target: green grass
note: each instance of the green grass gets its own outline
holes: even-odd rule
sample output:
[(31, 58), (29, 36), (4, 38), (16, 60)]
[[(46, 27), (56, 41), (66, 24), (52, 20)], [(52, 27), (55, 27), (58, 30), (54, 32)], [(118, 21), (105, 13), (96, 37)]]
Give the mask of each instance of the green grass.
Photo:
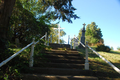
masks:
[(120, 52), (118, 51), (113, 51), (109, 52), (108, 53), (106, 52), (97, 52), (100, 54), (105, 58), (112, 63), (117, 67), (120, 69)]
[[(89, 51), (89, 58), (90, 70), (94, 71), (94, 75), (92, 76), (95, 76), (99, 78), (101, 80), (120, 80), (120, 74), (116, 72), (116, 71), (111, 68), (113, 67), (111, 67), (105, 62), (94, 53), (90, 50)], [(113, 51), (109, 52), (97, 52), (101, 55), (116, 66), (117, 67), (120, 69), (120, 51)], [(81, 50), (79, 51), (83, 53), (79, 53), (83, 56), (85, 56), (85, 51), (83, 50)], [(91, 47), (94, 49), (95, 51), (95, 47)]]

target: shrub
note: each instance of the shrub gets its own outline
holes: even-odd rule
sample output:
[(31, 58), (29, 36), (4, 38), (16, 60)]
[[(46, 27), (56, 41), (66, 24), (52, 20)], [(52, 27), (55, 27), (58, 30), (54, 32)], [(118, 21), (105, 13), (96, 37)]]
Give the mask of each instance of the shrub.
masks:
[(120, 47), (118, 47), (117, 50), (120, 50)]
[(98, 45), (100, 46), (97, 46), (96, 50), (99, 51), (110, 52), (110, 50), (111, 50), (109, 46), (102, 45)]

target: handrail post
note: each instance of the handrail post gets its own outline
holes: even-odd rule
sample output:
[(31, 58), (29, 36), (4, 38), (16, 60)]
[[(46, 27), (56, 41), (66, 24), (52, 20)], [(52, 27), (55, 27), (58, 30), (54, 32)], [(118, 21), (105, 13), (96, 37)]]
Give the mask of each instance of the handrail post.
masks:
[(73, 47), (74, 50), (75, 48), (75, 34), (74, 36)]
[(86, 54), (85, 66), (85, 70), (89, 70), (89, 66), (88, 55), (88, 42), (86, 42), (85, 48), (86, 52), (85, 50)]
[(51, 37), (48, 37), (48, 41), (47, 46), (49, 46), (49, 38)]
[(72, 49), (72, 39), (71, 42), (70, 49)]
[(34, 57), (33, 59), (34, 52), (35, 40), (35, 38), (33, 38), (33, 43), (31, 47), (31, 52), (30, 56), (29, 67), (33, 67)]
[(45, 41), (44, 45), (46, 45), (47, 35), (47, 31), (45, 34)]
[(70, 35), (68, 35), (68, 43), (69, 45), (69, 41)]
[(52, 33), (50, 36), (51, 38), (50, 43), (52, 43)]

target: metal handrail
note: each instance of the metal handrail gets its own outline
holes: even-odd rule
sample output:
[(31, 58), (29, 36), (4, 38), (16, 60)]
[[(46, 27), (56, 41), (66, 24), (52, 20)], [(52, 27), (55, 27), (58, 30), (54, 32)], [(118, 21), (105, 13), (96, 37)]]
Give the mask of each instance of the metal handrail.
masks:
[(33, 42), (32, 42), (26, 46), (19, 51), (8, 58), (0, 63), (0, 67), (1, 67), (8, 62), (15, 57), (24, 50), (33, 44)]
[[(77, 37), (76, 38), (80, 43), (83, 47), (88, 48), (91, 50), (104, 61), (111, 66), (114, 70), (120, 74), (120, 69), (118, 68), (106, 59), (94, 50), (89, 46), (87, 44), (85, 45), (80, 41), (79, 40)], [(88, 55), (87, 48), (86, 50), (86, 54)], [(87, 57), (87, 59), (88, 59), (88, 58)]]
[[(33, 59), (32, 57), (33, 57), (33, 52), (34, 52), (34, 46), (36, 44), (39, 42), (39, 40), (37, 42), (34, 41), (35, 40), (35, 38), (33, 38), (33, 42), (32, 42), (20, 50), (20, 51), (17, 52), (8, 58), (0, 63), (0, 67), (1, 67), (6, 64), (7, 62), (9, 62), (10, 60), (17, 56), (17, 55), (20, 54), (22, 51), (24, 51), (25, 49), (28, 48), (29, 46), (33, 45), (31, 49), (31, 54), (32, 54), (31, 58)], [(46, 34), (40, 38), (40, 40), (47, 36)], [(29, 67), (32, 67), (33, 66), (33, 63), (32, 63), (32, 66)], [(30, 60), (31, 61), (31, 59)], [(32, 60), (32, 61), (34, 61)], [(31, 63), (31, 62), (30, 62)], [(31, 64), (30, 65), (31, 65)]]
[[(45, 34), (44, 36), (40, 38), (40, 40), (44, 38), (45, 37), (47, 36)], [(36, 45), (39, 41), (38, 39), (37, 43), (36, 41), (35, 43)]]
[(103, 60), (108, 64), (117, 72), (120, 74), (120, 69), (115, 66), (110, 62), (98, 53), (90, 47), (89, 46), (87, 47), (91, 50)]

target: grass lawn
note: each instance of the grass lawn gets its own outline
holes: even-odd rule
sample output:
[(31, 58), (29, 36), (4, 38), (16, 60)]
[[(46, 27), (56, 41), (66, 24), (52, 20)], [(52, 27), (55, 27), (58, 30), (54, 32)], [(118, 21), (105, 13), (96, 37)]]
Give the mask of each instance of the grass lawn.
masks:
[[(95, 76), (99, 78), (99, 80), (120, 80), (120, 74), (118, 73), (113, 69), (111, 68), (113, 67), (111, 67), (105, 62), (101, 59), (94, 53), (90, 50), (89, 51), (89, 58), (90, 70), (94, 71), (94, 75), (92, 76)], [(112, 63), (117, 67), (120, 69), (120, 51), (116, 51), (104, 52), (100, 52), (102, 51), (98, 52), (98, 53)], [(85, 56), (84, 52), (85, 54), (85, 51), (83, 50), (80, 50), (80, 52), (82, 51), (82, 53), (80, 53), (81, 55)], [(94, 49), (95, 51), (95, 47), (91, 47)]]
[(112, 63), (117, 67), (120, 69), (120, 51), (113, 51), (109, 52), (108, 53), (106, 52), (97, 52), (100, 54), (105, 58)]

